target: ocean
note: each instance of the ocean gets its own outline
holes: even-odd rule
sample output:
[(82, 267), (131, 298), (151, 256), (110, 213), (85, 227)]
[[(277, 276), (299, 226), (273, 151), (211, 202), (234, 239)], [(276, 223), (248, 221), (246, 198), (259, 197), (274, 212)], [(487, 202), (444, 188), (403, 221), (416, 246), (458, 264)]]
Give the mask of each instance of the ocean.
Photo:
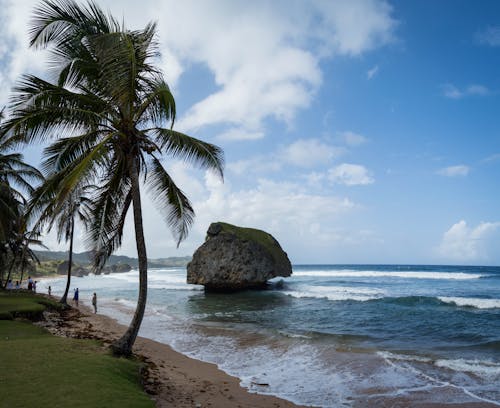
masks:
[[(500, 267), (397, 265), (294, 265), (292, 277), (272, 279), (268, 290), (225, 294), (204, 293), (202, 286), (186, 284), (186, 268), (150, 269), (148, 304), (140, 335), (168, 344), (178, 351), (195, 358), (217, 364), (222, 370), (241, 379), (241, 384), (252, 392), (276, 395), (300, 404), (327, 407), (382, 407), (406, 403), (474, 403), (486, 406), (500, 406)], [(99, 311), (128, 326), (137, 300), (138, 272), (133, 270), (127, 273), (72, 278), (72, 289), (79, 287), (80, 297), (89, 306), (93, 292), (97, 292)], [(63, 293), (65, 277), (41, 281), (38, 290), (46, 292), (50, 284), (54, 295)]]

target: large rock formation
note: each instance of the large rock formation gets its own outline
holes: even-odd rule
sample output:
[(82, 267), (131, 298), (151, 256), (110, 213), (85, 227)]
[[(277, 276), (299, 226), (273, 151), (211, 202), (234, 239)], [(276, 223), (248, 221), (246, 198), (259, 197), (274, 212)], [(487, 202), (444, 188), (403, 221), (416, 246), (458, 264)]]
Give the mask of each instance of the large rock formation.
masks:
[(252, 288), (260, 288), (265, 286), (268, 280), (277, 276), (289, 277), (292, 272), (291, 264), (286, 253), (282, 249), (278, 242), (269, 234), (260, 230), (240, 227), (220, 222), (210, 224), (208, 229), (206, 241), (195, 252), (192, 260), (187, 267), (187, 283), (204, 285), (206, 290), (217, 291), (231, 291)]
[(111, 273), (123, 273), (128, 272), (132, 270), (132, 268), (129, 264), (125, 264), (119, 263), (121, 264), (116, 264), (108, 266), (105, 266), (102, 270), (96, 271), (96, 274), (100, 274), (102, 273), (106, 275), (110, 274)]

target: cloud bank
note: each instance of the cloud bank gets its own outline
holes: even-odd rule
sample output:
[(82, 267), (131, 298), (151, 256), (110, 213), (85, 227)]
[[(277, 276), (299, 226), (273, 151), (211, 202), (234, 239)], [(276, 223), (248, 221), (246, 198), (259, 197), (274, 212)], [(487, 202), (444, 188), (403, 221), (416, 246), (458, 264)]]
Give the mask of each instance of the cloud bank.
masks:
[(463, 262), (471, 262), (486, 261), (489, 259), (491, 239), (494, 233), (500, 229), (500, 222), (483, 222), (475, 227), (469, 227), (465, 221), (461, 220), (453, 225), (444, 234), (441, 242), (437, 250), (438, 254), (443, 258), (449, 261), (462, 263)]
[[(120, 20), (122, 15), (129, 27), (140, 27), (152, 19), (158, 22), (160, 44), (163, 57), (160, 64), (166, 73), (169, 82), (175, 89), (185, 72), (193, 66), (206, 67), (212, 76), (216, 89), (192, 104), (178, 122), (178, 130), (191, 131), (210, 125), (225, 125), (220, 137), (226, 140), (252, 140), (264, 137), (266, 120), (273, 119), (290, 124), (298, 111), (309, 106), (322, 82), (321, 60), (334, 56), (356, 56), (393, 40), (396, 21), (391, 17), (392, 10), (389, 4), (383, 0), (293, 1), (269, 1), (217, 0), (208, 2), (167, 0), (159, 3), (154, 0), (113, 2), (109, 0), (100, 0), (99, 5), (108, 9)], [(35, 2), (14, 0), (2, 0), (3, 24), (0, 28), (0, 53), (4, 62), (0, 67), (0, 77), (3, 81), (2, 97), (22, 71), (40, 71), (43, 65), (42, 59), (27, 49), (27, 24)]]

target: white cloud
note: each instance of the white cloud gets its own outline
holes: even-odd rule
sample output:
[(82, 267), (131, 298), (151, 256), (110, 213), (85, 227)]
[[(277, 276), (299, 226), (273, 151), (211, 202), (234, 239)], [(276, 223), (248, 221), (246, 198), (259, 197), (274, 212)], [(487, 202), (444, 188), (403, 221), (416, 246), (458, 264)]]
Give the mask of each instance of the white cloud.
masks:
[(466, 176), (469, 174), (470, 168), (469, 166), (463, 165), (457, 165), (455, 166), (451, 166), (440, 169), (436, 172), (439, 175), (449, 177)]
[(323, 142), (317, 139), (311, 138), (313, 139), (299, 139), (283, 149), (283, 150), (279, 155), (282, 161), (292, 164), (299, 167), (315, 167), (330, 163), (335, 158), (339, 157), (344, 151), (343, 149)]
[(282, 170), (283, 162), (277, 159), (275, 155), (271, 154), (272, 155), (258, 155), (249, 158), (231, 162), (226, 165), (226, 169), (238, 175), (242, 175), (248, 173), (257, 174), (267, 174), (276, 172)]
[(374, 183), (374, 179), (371, 174), (364, 166), (360, 165), (353, 164), (343, 163), (329, 170), (328, 175), (329, 180), (337, 184), (343, 184), (348, 186), (359, 185), (366, 185)]
[(477, 33), (476, 38), (480, 44), (487, 45), (495, 47), (496, 46), (500, 46), (500, 26), (490, 26), (484, 30)]
[[(192, 182), (197, 183), (197, 174), (181, 166), (171, 173), (177, 183), (186, 187), (185, 192), (191, 199), (197, 215), (188, 239), (182, 243), (180, 249), (176, 251), (176, 245), (167, 227), (159, 221), (160, 217), (149, 198), (144, 195), (143, 202), (144, 227), (148, 246), (148, 257), (171, 256), (175, 254), (191, 254), (203, 242), (209, 224), (216, 221), (224, 221), (239, 225), (262, 229), (272, 233), (285, 249), (295, 248), (299, 254), (305, 245), (304, 238), (314, 236), (331, 244), (338, 233), (332, 226), (339, 217), (354, 211), (359, 207), (348, 198), (312, 194), (300, 183), (276, 182), (263, 178), (258, 180), (254, 188), (236, 189), (230, 180), (223, 183), (212, 173), (206, 172), (203, 182), (192, 188)], [(136, 254), (132, 222), (128, 220), (124, 241), (119, 253)], [(311, 242), (311, 251), (316, 250)]]
[(461, 99), (468, 96), (483, 96), (487, 95), (491, 92), (486, 86), (478, 84), (472, 84), (468, 86), (461, 89), (456, 86), (452, 84), (448, 83), (441, 86), (442, 92), (445, 97), (452, 99)]
[(465, 221), (461, 220), (455, 224), (448, 230), (444, 234), (441, 243), (437, 249), (439, 255), (447, 260), (459, 262), (483, 261), (488, 259), (488, 241), (492, 234), (500, 228), (500, 222), (483, 222), (474, 228), (468, 227)]
[(21, 74), (28, 71), (32, 73), (42, 74), (46, 66), (45, 62), (46, 52), (35, 51), (28, 48), (28, 29), (27, 25), (29, 16), (35, 3), (28, 1), (15, 1), (2, 1), (0, 4), (2, 10), (0, 14), (0, 106), (6, 105), (11, 87)]
[(368, 140), (366, 137), (351, 131), (346, 131), (339, 134), (340, 138), (346, 145), (354, 147), (358, 146), (367, 142)]
[[(357, 56), (393, 41), (396, 25), (390, 4), (384, 0), (289, 1), (285, 0), (248, 2), (243, 0), (184, 1), (166, 0), (159, 2), (153, 0), (133, 1), (96, 0), (130, 28), (141, 28), (150, 20), (157, 20), (162, 58), (157, 62), (176, 93), (190, 91), (189, 85), (182, 82), (185, 72), (202, 67), (214, 78), (209, 91), (195, 92), (197, 98), (178, 121), (177, 128), (183, 130), (212, 126), (219, 131), (219, 140), (255, 140), (266, 136), (266, 122), (276, 120), (291, 126), (298, 112), (310, 106), (323, 82), (322, 64), (325, 59), (340, 56)], [(277, 183), (263, 178), (252, 187), (232, 188), (230, 176), (222, 186), (209, 175), (201, 184), (186, 167), (173, 165), (171, 169), (173, 177), (193, 200), (198, 217), (190, 239), (181, 248), (180, 253), (190, 253), (203, 239), (208, 224), (218, 218), (269, 230), (300, 249), (306, 236), (310, 237), (315, 231), (325, 243), (339, 242), (340, 229), (333, 226), (333, 221), (338, 215), (352, 211), (357, 207), (348, 199), (312, 193), (299, 183)], [(45, 60), (27, 49), (26, 33), (35, 0), (0, 0), (2, 4), (0, 31), (0, 73), (2, 97), (21, 72), (42, 73)], [(267, 155), (229, 164), (227, 169), (243, 172), (268, 168), (282, 170), (286, 166), (312, 169), (316, 166), (328, 166), (343, 150), (320, 139), (306, 139), (284, 146)], [(160, 223), (158, 214), (150, 202), (144, 198), (144, 216), (149, 257), (158, 257), (175, 254), (175, 244), (167, 227)], [(121, 253), (135, 254), (133, 225), (128, 224)], [(327, 178), (319, 173), (317, 179)]]
[(301, 168), (315, 168), (327, 165), (340, 156), (345, 152), (344, 148), (327, 143), (315, 138), (308, 139), (299, 139), (286, 146), (283, 146), (276, 151), (271, 153), (252, 157), (234, 162), (228, 163), (227, 169), (239, 175), (249, 172), (264, 174), (279, 171), (286, 165), (291, 165)]
[(378, 73), (379, 69), (378, 65), (375, 65), (375, 66), (368, 70), (366, 74), (367, 75), (367, 79), (370, 80)]
[[(205, 64), (214, 75), (218, 90), (195, 104), (178, 123), (180, 127), (189, 131), (204, 126), (215, 124), (225, 124), (252, 129), (252, 133), (262, 128), (264, 119), (271, 117), (290, 124), (298, 110), (308, 107), (322, 81), (322, 75), (319, 65), (321, 58), (338, 54), (356, 55), (390, 41), (395, 23), (390, 16), (391, 8), (384, 2), (368, 0), (327, 2), (317, 1), (307, 3), (294, 2), (292, 8), (288, 2), (195, 2), (165, 3), (166, 35), (165, 40), (168, 48), (186, 65), (193, 61)], [(363, 24), (355, 23), (362, 18)]]
[(221, 141), (234, 141), (251, 140), (255, 140), (260, 139), (264, 137), (264, 132), (259, 130), (253, 131), (248, 129), (242, 128), (238, 128), (234, 127), (225, 131), (221, 134), (217, 136), (217, 139)]
[[(218, 124), (236, 128), (223, 133), (222, 139), (259, 139), (265, 130), (264, 121), (269, 118), (291, 124), (298, 110), (308, 107), (322, 82), (321, 59), (337, 55), (355, 56), (393, 41), (396, 22), (392, 17), (392, 7), (384, 0), (340, 0), (333, 2), (317, 0), (309, 2), (221, 0), (207, 2), (166, 0), (161, 2), (146, 0), (139, 2), (128, 0), (123, 1), (99, 0), (99, 4), (105, 9), (109, 8), (118, 20), (123, 19), (130, 28), (142, 27), (150, 20), (158, 21), (159, 41), (163, 57), (160, 63), (170, 84), (175, 88), (186, 70), (195, 65), (205, 66), (213, 76), (217, 90), (200, 98), (178, 121), (178, 129), (188, 131), (205, 126)], [(0, 54), (4, 63), (0, 68), (3, 96), (22, 71), (38, 71), (43, 61), (27, 49), (27, 35), (28, 21), (36, 3), (28, 0), (3, 0), (2, 5), (2, 25), (0, 29)]]

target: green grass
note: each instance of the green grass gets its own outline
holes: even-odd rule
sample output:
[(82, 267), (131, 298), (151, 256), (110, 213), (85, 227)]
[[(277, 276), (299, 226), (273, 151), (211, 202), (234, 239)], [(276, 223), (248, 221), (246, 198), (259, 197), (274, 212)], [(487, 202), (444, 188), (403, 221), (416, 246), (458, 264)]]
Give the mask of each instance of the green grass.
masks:
[(63, 306), (55, 301), (48, 298), (25, 291), (19, 291), (0, 291), (0, 320), (7, 319), (12, 319), (16, 317), (25, 317), (31, 319), (39, 319), (46, 308), (60, 310)]
[[(65, 338), (54, 336), (45, 330), (26, 321), (0, 320), (0, 408), (31, 407), (111, 407), (145, 407), (152, 408), (154, 404), (140, 386), (140, 364), (133, 360), (114, 357), (96, 341)], [(16, 316), (33, 313), (45, 307), (44, 302), (51, 306), (50, 301), (39, 296), (21, 293), (17, 294), (0, 292), (0, 313), (9, 313)], [(41, 303), (35, 300), (41, 297)]]

